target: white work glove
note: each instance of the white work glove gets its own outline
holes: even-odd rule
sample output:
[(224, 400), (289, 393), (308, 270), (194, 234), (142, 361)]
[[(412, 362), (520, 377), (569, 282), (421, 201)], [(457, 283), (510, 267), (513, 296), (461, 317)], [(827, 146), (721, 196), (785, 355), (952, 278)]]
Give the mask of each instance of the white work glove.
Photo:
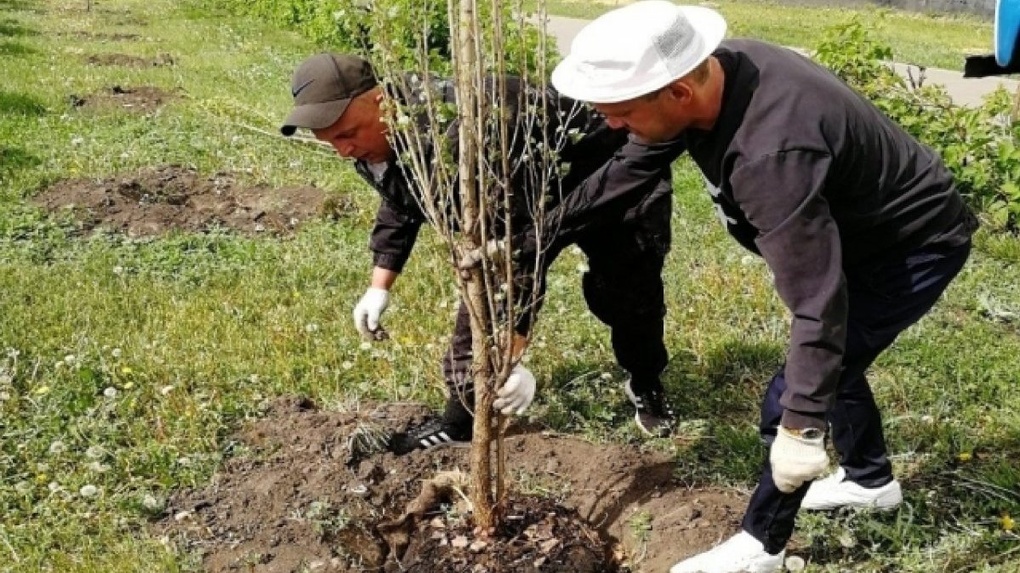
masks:
[(458, 269), (462, 271), (466, 271), (474, 268), (480, 265), (482, 260), (487, 257), (492, 260), (494, 264), (498, 265), (502, 263), (503, 256), (506, 246), (505, 240), (488, 240), (484, 247), (480, 247), (467, 251), (462, 257), (458, 263)]
[(770, 461), (773, 479), (778, 489), (784, 493), (791, 493), (804, 483), (813, 480), (823, 474), (828, 466), (828, 458), (824, 444), (824, 433), (817, 430), (805, 430), (810, 433), (817, 433), (817, 437), (805, 437), (798, 434), (798, 430), (791, 430), (780, 426), (770, 450)]
[(536, 380), (532, 373), (522, 365), (518, 364), (514, 367), (503, 386), (497, 392), (497, 398), (493, 403), (493, 409), (505, 415), (521, 415), (533, 401), (536, 388)]
[(389, 302), (389, 292), (384, 289), (370, 286), (354, 308), (353, 317), (355, 325), (362, 337), (369, 340), (378, 340), (385, 337), (385, 330), (380, 327), (380, 319)]

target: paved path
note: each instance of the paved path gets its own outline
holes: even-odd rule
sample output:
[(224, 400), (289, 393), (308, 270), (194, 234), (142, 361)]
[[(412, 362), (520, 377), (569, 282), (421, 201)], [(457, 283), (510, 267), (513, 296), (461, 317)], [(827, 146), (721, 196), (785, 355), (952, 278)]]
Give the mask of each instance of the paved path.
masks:
[[(968, 106), (980, 104), (983, 96), (995, 90), (997, 86), (1001, 84), (1012, 93), (1016, 93), (1020, 86), (1020, 82), (1015, 80), (999, 78), (964, 78), (961, 71), (927, 68), (925, 72), (925, 84), (941, 84), (945, 86), (955, 103)], [(554, 16), (549, 16), (549, 32), (556, 37), (559, 49), (562, 54), (568, 53), (570, 42), (577, 33), (588, 21), (577, 19)], [(900, 64), (893, 65), (900, 73), (905, 75), (907, 66)], [(989, 38), (989, 53), (992, 49), (992, 39)], [(918, 69), (914, 68), (913, 71), (916, 78)]]

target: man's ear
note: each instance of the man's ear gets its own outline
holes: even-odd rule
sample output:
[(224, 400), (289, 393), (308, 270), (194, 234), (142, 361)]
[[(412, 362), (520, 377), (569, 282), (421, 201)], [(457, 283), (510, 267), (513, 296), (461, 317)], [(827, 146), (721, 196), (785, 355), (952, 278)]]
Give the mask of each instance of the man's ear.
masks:
[(684, 79), (677, 79), (666, 86), (665, 90), (668, 96), (672, 98), (682, 105), (685, 105), (689, 103), (693, 100), (694, 90), (692, 86)]

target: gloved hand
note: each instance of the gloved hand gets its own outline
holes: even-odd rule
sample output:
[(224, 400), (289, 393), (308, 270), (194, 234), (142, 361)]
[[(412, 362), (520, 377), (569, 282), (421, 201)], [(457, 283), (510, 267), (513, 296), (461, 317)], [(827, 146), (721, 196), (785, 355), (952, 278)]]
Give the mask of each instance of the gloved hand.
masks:
[[(828, 468), (828, 458), (824, 444), (824, 432), (816, 430), (792, 430), (780, 426), (770, 451), (770, 461), (773, 479), (778, 489), (784, 493), (791, 493), (804, 483), (820, 476)], [(807, 437), (800, 435), (802, 432), (817, 433), (817, 436)]]
[(356, 327), (363, 338), (370, 340), (377, 340), (385, 337), (385, 332), (379, 324), (381, 316), (388, 305), (389, 299), (389, 292), (385, 289), (370, 286), (354, 308), (353, 317)]
[(528, 369), (518, 363), (513, 369), (504, 384), (497, 392), (497, 398), (493, 403), (493, 409), (498, 411), (504, 415), (521, 415), (533, 401), (536, 388), (536, 379)]
[(487, 257), (491, 259), (496, 265), (501, 264), (505, 247), (505, 241), (499, 240), (488, 240), (484, 247), (473, 249), (464, 254), (457, 265), (459, 270), (464, 271), (472, 269), (480, 265), (482, 260)]

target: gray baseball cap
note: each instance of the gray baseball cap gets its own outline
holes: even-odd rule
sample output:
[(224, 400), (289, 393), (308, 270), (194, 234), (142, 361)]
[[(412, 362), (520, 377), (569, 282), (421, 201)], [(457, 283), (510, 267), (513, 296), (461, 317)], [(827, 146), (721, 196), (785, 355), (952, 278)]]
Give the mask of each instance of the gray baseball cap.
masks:
[(377, 82), (370, 63), (358, 56), (321, 53), (304, 60), (293, 74), (291, 91), (294, 101), (294, 107), (280, 128), (283, 135), (288, 136), (293, 135), (297, 128), (320, 129), (328, 127), (338, 120), (353, 99), (376, 86)]

